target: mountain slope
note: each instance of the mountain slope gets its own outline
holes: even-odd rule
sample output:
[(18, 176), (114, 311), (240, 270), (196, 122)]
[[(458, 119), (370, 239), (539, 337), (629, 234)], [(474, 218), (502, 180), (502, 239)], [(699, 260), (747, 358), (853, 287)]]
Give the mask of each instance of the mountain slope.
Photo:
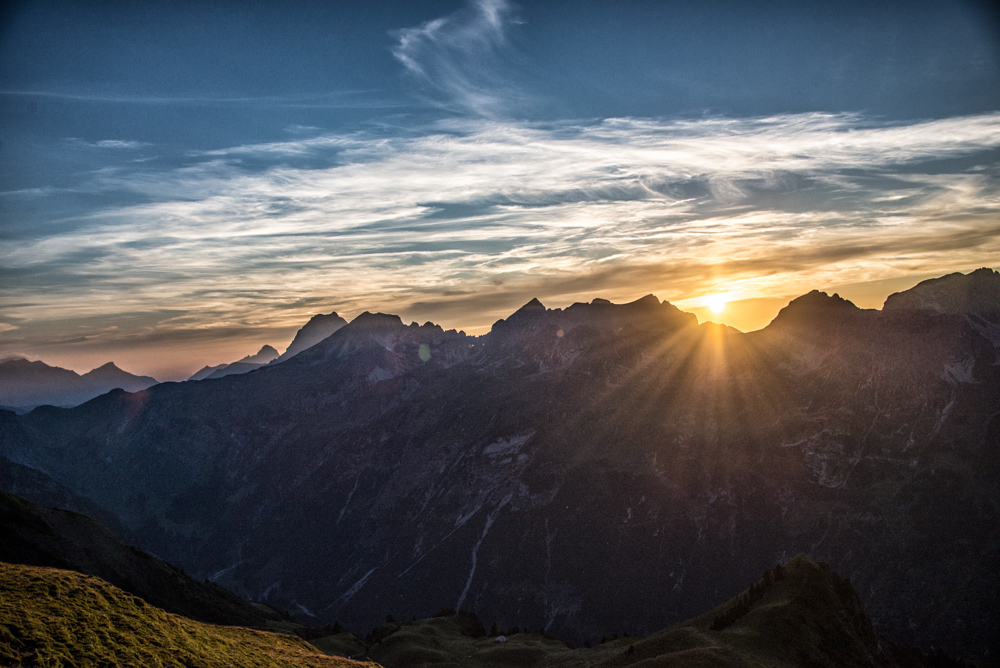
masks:
[(243, 374), (275, 361), (279, 356), (276, 349), (269, 345), (264, 345), (256, 354), (246, 356), (236, 362), (204, 367), (191, 376), (188, 380), (196, 380), (220, 378), (226, 376)]
[(0, 405), (26, 409), (45, 404), (68, 406), (77, 405), (116, 388), (134, 392), (148, 388), (158, 382), (153, 377), (133, 375), (120, 369), (110, 362), (82, 375), (70, 370), (50, 366), (40, 361), (33, 362), (20, 358), (0, 362)]
[(295, 636), (205, 624), (165, 612), (95, 577), (64, 570), (0, 563), (0, 662), (7, 666), (62, 665), (140, 666), (171, 665), (237, 668), (243, 666), (293, 666), (348, 668), (370, 665), (321, 654)]
[(277, 611), (241, 600), (223, 588), (213, 584), (196, 582), (168, 564), (136, 548), (123, 543), (104, 527), (87, 517), (73, 512), (44, 507), (5, 492), (0, 498), (0, 561), (9, 563), (70, 569), (101, 578), (150, 603), (171, 612), (209, 623), (264, 627), (270, 622), (283, 619)]
[[(981, 655), (997, 653), (1000, 534), (1000, 376), (992, 322), (925, 308), (863, 310), (838, 297), (816, 292), (796, 299), (766, 329), (749, 334), (705, 324), (652, 297), (619, 306), (602, 300), (553, 311), (533, 301), (480, 337), (402, 323), (399, 317), (367, 313), (286, 362), (208, 383), (163, 384), (136, 395), (112, 393), (73, 410), (42, 409), (12, 420), (31, 442), (16, 456), (116, 514), (144, 546), (200, 577), (211, 576), (243, 595), (357, 628), (371, 627), (385, 615), (427, 617), (442, 608), (468, 609), (503, 626), (522, 624), (577, 641), (627, 629), (644, 634), (698, 614), (775, 563), (802, 552), (827, 562), (854, 582), (877, 628), (899, 642)], [(987, 302), (1000, 304), (1000, 292), (987, 292)]]
[(348, 323), (335, 312), (328, 314), (318, 314), (312, 317), (296, 334), (288, 348), (276, 359), (269, 363), (276, 364), (285, 361), (325, 339)]

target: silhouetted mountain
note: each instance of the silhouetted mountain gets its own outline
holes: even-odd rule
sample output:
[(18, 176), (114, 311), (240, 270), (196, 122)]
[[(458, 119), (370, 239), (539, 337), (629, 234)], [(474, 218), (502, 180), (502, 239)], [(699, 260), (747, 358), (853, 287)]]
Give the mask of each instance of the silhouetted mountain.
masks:
[(208, 582), (196, 582), (174, 567), (139, 549), (123, 543), (107, 529), (85, 515), (38, 505), (12, 494), (0, 493), (0, 562), (68, 569), (99, 577), (167, 611), (209, 623), (265, 627), (268, 621), (279, 621), (283, 616), (269, 607), (244, 601), (222, 587)]
[(276, 359), (270, 364), (280, 363), (315, 345), (326, 338), (348, 323), (335, 312), (328, 314), (319, 314), (312, 317), (296, 334), (293, 340), (284, 353)]
[(50, 366), (40, 361), (33, 362), (20, 358), (0, 362), (0, 405), (25, 409), (41, 405), (73, 406), (82, 403), (116, 388), (134, 392), (150, 387), (158, 382), (153, 377), (133, 375), (120, 369), (110, 362), (82, 375), (70, 370)]
[[(594, 638), (625, 628), (642, 635), (701, 613), (777, 562), (802, 552), (851, 577), (878, 630), (899, 642), (976, 654), (997, 653), (1000, 532), (1000, 366), (996, 365), (1000, 325), (982, 317), (923, 308), (863, 310), (838, 297), (812, 293), (795, 300), (766, 328), (753, 334), (704, 323), (652, 297), (619, 306), (601, 300), (550, 311), (534, 300), (480, 338), (367, 312), (287, 362), (209, 383), (162, 384), (135, 395), (112, 393), (72, 410), (42, 409), (0, 423), (0, 454), (42, 469), (60, 483), (117, 515), (142, 545), (200, 577), (213, 575), (237, 593), (356, 628), (371, 627), (389, 611), (400, 618), (427, 617), (442, 608), (470, 609), (504, 627), (517, 623), (572, 639)], [(985, 306), (1000, 304), (1000, 291), (986, 286)], [(29, 441), (1, 436), (17, 425)]]
[(228, 365), (227, 363), (216, 365), (206, 365), (187, 379), (190, 380), (201, 380), (208, 377), (218, 370), (225, 369)]
[(204, 367), (191, 376), (188, 380), (199, 380), (211, 378), (219, 378), (231, 375), (237, 375), (247, 373), (278, 359), (278, 351), (269, 345), (264, 345), (256, 354), (246, 356), (236, 362)]

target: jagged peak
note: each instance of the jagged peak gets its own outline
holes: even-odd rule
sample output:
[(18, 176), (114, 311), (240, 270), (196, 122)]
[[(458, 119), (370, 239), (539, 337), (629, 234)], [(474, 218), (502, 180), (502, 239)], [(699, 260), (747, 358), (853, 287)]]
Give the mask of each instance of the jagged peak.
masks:
[(553, 325), (560, 331), (567, 332), (581, 324), (604, 329), (619, 329), (629, 325), (642, 329), (662, 329), (687, 324), (696, 324), (696, 316), (681, 311), (667, 302), (662, 302), (655, 296), (651, 294), (634, 301), (623, 304), (615, 304), (606, 299), (596, 298), (589, 303), (577, 302), (564, 309), (547, 309), (535, 298), (506, 319), (497, 321), (493, 327), (493, 332), (509, 334), (518, 331)]
[(532, 299), (516, 311), (515, 314), (537, 311), (547, 311), (546, 307), (542, 304), (538, 298), (532, 298)]
[(813, 319), (857, 313), (862, 311), (854, 303), (843, 298), (837, 293), (830, 295), (825, 292), (817, 290), (813, 290), (808, 293), (792, 300), (788, 305), (781, 309), (770, 325), (799, 322), (806, 318)]
[(1000, 315), (1000, 273), (992, 269), (983, 267), (967, 274), (958, 272), (923, 281), (908, 290), (892, 294), (885, 301), (882, 311), (913, 310), (925, 310), (940, 313), (949, 313), (967, 315), (974, 313)]
[(398, 315), (379, 313), (373, 313), (365, 311), (345, 326), (343, 329), (347, 333), (371, 330), (390, 329), (400, 329), (405, 327), (401, 319)]
[(662, 304), (657, 297), (652, 294), (648, 294), (635, 301), (625, 304), (627, 306), (658, 307)]
[(328, 314), (317, 314), (310, 318), (306, 325), (313, 323), (318, 323), (330, 320), (344, 320), (336, 311), (334, 311)]

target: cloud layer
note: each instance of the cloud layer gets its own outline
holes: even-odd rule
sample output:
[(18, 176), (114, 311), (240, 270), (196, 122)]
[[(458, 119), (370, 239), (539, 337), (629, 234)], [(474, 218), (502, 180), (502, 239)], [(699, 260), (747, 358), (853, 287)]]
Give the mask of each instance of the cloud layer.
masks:
[(1, 342), (23, 349), (29, 331), (58, 323), (63, 343), (67, 321), (82, 335), (156, 340), (241, 327), (277, 331), (302, 323), (305, 309), (335, 309), (348, 315), (377, 309), (479, 331), (534, 295), (560, 305), (595, 296), (628, 299), (650, 293), (691, 306), (710, 293), (727, 292), (740, 299), (796, 294), (817, 287), (923, 273), (941, 273), (995, 263), (1000, 254), (1000, 197), (995, 151), (1000, 145), (1000, 113), (887, 126), (857, 115), (804, 114), (752, 119), (615, 119), (590, 123), (538, 124), (484, 120), (450, 121), (402, 136), (374, 133), (335, 134), (193, 154), (181, 168), (158, 168), (129, 163), (99, 172), (85, 188), (91, 192), (124, 193), (131, 204), (97, 208), (60, 225), (6, 241), (0, 251), (5, 303)]

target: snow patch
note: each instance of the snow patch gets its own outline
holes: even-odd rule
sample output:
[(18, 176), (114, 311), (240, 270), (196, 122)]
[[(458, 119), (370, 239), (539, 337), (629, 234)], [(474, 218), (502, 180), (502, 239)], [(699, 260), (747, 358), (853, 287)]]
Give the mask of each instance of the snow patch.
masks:
[(511, 457), (516, 454), (525, 443), (536, 433), (532, 431), (527, 434), (500, 439), (488, 445), (484, 448), (483, 453), (494, 459), (501, 457)]
[(240, 560), (228, 567), (220, 570), (213, 574), (208, 577), (209, 581), (216, 582), (221, 576), (235, 568), (243, 562)]
[(479, 539), (473, 548), (471, 557), (472, 563), (468, 579), (455, 607), (455, 611), (460, 611), (465, 600), (472, 583), (476, 569), (478, 551), (489, 530), (496, 518), (504, 507), (509, 503), (512, 498), (513, 494), (508, 494), (493, 511), (487, 517), (483, 531)]

